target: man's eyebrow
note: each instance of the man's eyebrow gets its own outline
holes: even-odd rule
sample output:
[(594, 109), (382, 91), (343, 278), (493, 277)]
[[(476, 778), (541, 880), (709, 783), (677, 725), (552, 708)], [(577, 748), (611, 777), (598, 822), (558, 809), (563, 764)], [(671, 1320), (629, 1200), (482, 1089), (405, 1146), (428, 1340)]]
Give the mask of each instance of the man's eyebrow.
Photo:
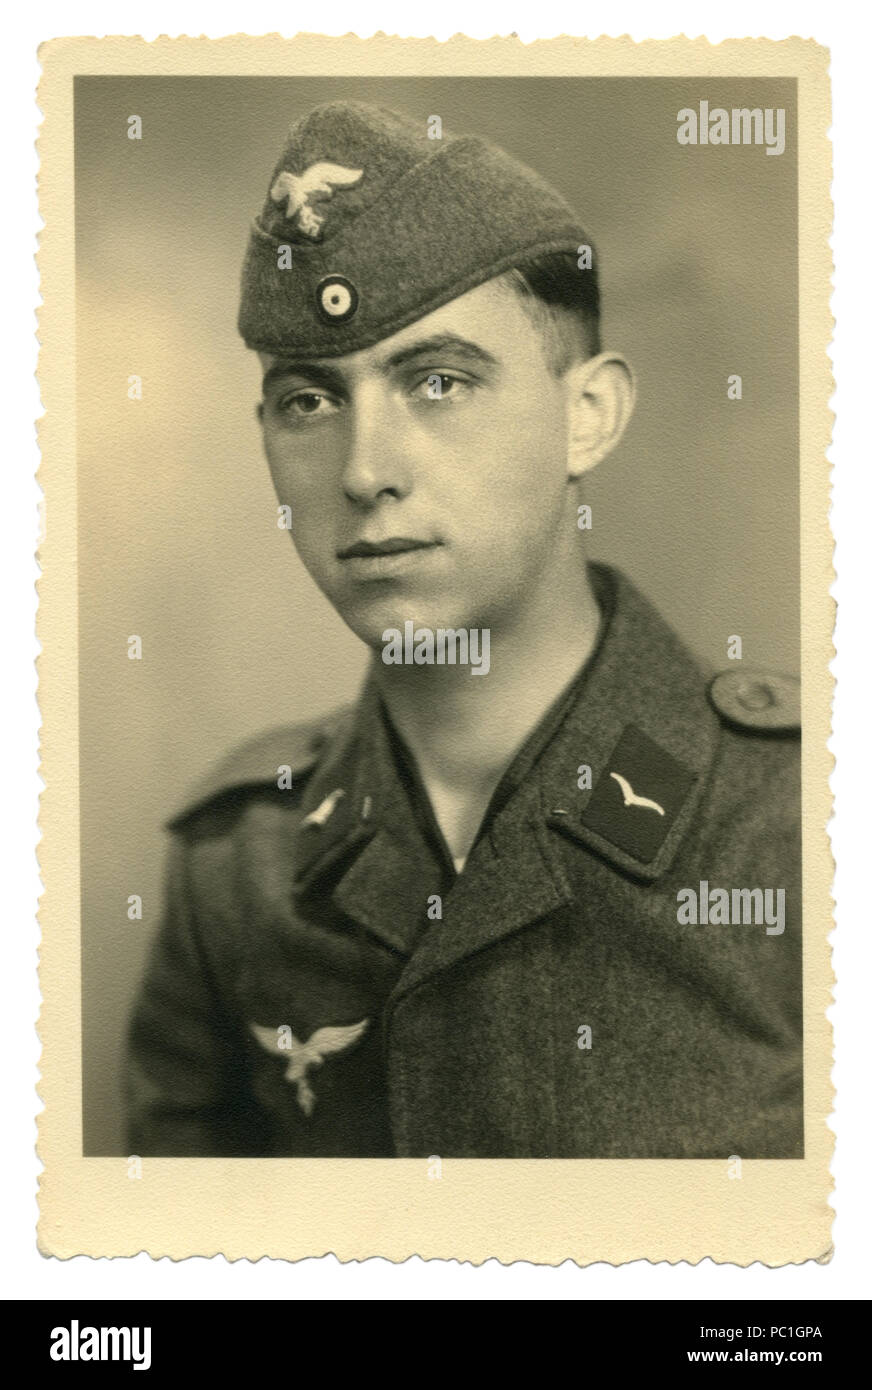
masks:
[(479, 365), (494, 367), (499, 365), (496, 358), (479, 344), (454, 334), (447, 333), (435, 335), (412, 342), (390, 354), (385, 360), (384, 366), (389, 369), (394, 369), (403, 365), (409, 361), (424, 356), (433, 357), (445, 352), (449, 353), (455, 358), (460, 358)]
[[(381, 370), (395, 370), (410, 361), (423, 357), (434, 357), (447, 352), (456, 360), (463, 360), (472, 364), (494, 368), (499, 366), (497, 359), (479, 344), (455, 334), (448, 333), (434, 335), (414, 341), (390, 354), (378, 365)], [(347, 382), (341, 371), (326, 361), (279, 360), (270, 367), (263, 377), (262, 387), (264, 394), (276, 383), (290, 377), (298, 377), (307, 382), (338, 392), (346, 388)]]
[(278, 361), (271, 366), (263, 377), (262, 390), (265, 396), (272, 386), (290, 377), (300, 377), (303, 381), (338, 392), (345, 388), (346, 383), (342, 373), (329, 363), (314, 361)]

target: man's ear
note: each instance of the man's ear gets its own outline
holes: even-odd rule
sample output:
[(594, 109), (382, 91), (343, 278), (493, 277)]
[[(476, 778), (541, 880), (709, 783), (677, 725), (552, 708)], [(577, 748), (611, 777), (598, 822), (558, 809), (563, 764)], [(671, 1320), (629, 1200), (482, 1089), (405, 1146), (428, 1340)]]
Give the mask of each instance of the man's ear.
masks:
[[(272, 365), (275, 359), (270, 355), (259, 351), (257, 354), (260, 364), (262, 373), (265, 375)], [(262, 399), (256, 406), (256, 414), (259, 425), (263, 426), (264, 410), (264, 403)]]
[(613, 450), (620, 439), (631, 416), (635, 400), (635, 385), (632, 369), (620, 354), (604, 351), (593, 358), (572, 365), (564, 375), (568, 421), (568, 446), (567, 469), (569, 477), (576, 478), (594, 467)]

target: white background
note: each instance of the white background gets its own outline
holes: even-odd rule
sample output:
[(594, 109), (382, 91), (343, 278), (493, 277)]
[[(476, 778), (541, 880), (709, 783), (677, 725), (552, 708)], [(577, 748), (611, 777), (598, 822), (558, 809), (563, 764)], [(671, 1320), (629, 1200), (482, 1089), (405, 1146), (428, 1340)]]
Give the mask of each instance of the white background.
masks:
[[(866, 1298), (870, 1297), (870, 1040), (868, 1000), (872, 914), (865, 868), (872, 822), (868, 804), (872, 779), (868, 712), (872, 706), (870, 662), (870, 450), (867, 436), (870, 357), (870, 205), (869, 12), (854, 0), (778, 5), (759, 0), (728, 4), (589, 2), (582, 9), (552, 0), (482, 0), (474, 7), (452, 0), (434, 6), (321, 0), (316, 9), (247, 0), (245, 5), (159, 0), (134, 8), (79, 1), (10, 7), (5, 13), (2, 57), (3, 151), (0, 172), (4, 434), (0, 527), (3, 756), (0, 1003), (2, 1091), (0, 1165), (0, 1292), (4, 1298), (511, 1299)], [(321, 32), (449, 37), (458, 30), (478, 38), (515, 32), (525, 41), (562, 33), (666, 38), (682, 32), (711, 38), (811, 36), (832, 50), (835, 229), (834, 364), (837, 381), (832, 523), (836, 538), (837, 682), (834, 735), (836, 816), (831, 828), (836, 859), (836, 1047), (835, 1259), (826, 1267), (811, 1263), (779, 1269), (683, 1264), (544, 1268), (491, 1262), (480, 1268), (414, 1260), (401, 1267), (380, 1260), (342, 1267), (333, 1257), (295, 1264), (212, 1261), (45, 1259), (36, 1250), (35, 1088), (38, 1066), (35, 904), (40, 888), (34, 852), (38, 787), (34, 616), (38, 490), (32, 476), (38, 460), (33, 422), (41, 410), (35, 381), (37, 276), (32, 259), (38, 222), (35, 202), (37, 45), (48, 38), (74, 34), (205, 34), (293, 32), (317, 27)]]

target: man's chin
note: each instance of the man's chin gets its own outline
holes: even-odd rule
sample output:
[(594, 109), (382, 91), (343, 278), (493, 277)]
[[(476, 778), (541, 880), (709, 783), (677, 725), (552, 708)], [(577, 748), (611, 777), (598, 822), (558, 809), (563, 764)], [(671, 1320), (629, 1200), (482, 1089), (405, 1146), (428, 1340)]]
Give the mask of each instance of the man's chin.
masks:
[(394, 634), (404, 637), (410, 623), (412, 634), (421, 629), (436, 633), (439, 629), (469, 627), (458, 615), (459, 604), (426, 602), (396, 595), (371, 596), (366, 601), (335, 605), (340, 616), (355, 635), (371, 649), (379, 653)]

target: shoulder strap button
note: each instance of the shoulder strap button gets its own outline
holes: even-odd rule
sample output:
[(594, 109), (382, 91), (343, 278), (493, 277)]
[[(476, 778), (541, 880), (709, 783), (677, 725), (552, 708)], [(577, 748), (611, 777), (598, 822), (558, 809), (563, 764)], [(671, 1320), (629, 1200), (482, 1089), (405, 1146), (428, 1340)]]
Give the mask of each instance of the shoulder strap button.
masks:
[(728, 723), (743, 729), (769, 733), (795, 731), (800, 728), (800, 681), (795, 677), (777, 672), (729, 670), (716, 675), (708, 687), (709, 699), (720, 716)]
[(755, 678), (748, 678), (737, 686), (735, 693), (736, 698), (743, 708), (751, 712), (757, 712), (771, 708), (778, 704), (778, 697), (771, 684), (763, 680)]

